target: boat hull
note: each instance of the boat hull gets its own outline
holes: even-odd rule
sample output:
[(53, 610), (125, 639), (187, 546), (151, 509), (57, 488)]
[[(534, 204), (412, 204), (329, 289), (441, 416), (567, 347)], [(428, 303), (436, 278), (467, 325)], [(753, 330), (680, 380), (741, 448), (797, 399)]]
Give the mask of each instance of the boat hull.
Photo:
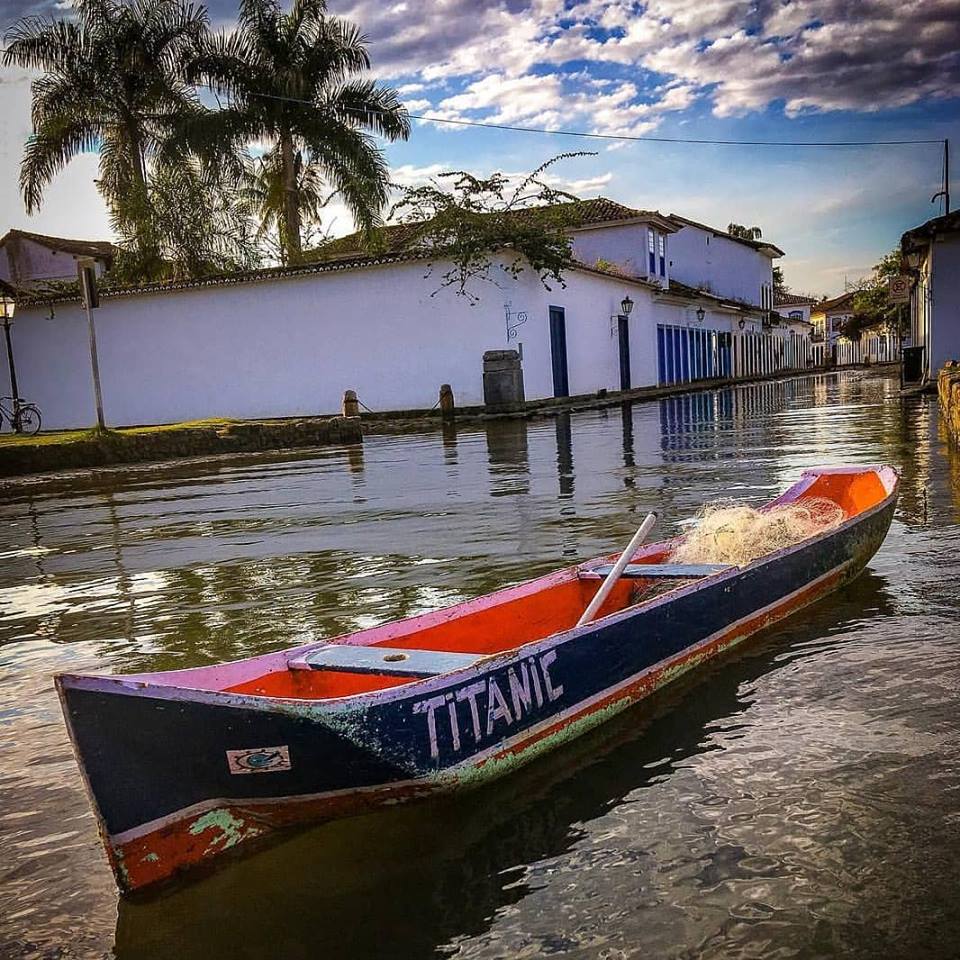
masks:
[(152, 884), (274, 830), (296, 823), (356, 815), (382, 806), (469, 787), (501, 775), (601, 723), (691, 669), (845, 584), (860, 572), (881, 544), (893, 517), (894, 492), (879, 505), (836, 530), (758, 563), (675, 591), (658, 600), (490, 658), (455, 673), (337, 701), (279, 700), (224, 692), (144, 685), (113, 677), (60, 677), (58, 682), (68, 724), (97, 809), (103, 838), (121, 889), (131, 890)]

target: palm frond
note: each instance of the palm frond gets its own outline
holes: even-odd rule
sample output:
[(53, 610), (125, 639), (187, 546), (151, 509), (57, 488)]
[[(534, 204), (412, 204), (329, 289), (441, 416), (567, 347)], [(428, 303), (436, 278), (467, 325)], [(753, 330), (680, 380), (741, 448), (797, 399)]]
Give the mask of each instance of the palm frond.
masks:
[(344, 83), (332, 91), (327, 102), (328, 109), (344, 123), (365, 128), (392, 141), (409, 137), (411, 127), (408, 113), (395, 90), (373, 81), (365, 80)]

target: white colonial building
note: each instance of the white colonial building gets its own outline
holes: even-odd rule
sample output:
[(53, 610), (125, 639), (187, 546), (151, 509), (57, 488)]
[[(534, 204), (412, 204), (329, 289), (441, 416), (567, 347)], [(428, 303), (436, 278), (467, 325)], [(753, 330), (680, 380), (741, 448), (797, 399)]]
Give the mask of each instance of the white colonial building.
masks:
[[(772, 260), (782, 253), (770, 244), (741, 240), (681, 217), (631, 209), (603, 199), (584, 202), (572, 239), (578, 264), (548, 290), (528, 267), (515, 279), (495, 266), (475, 305), (439, 282), (446, 269), (404, 249), (404, 228), (387, 228), (384, 251), (372, 256), (355, 250), (355, 238), (343, 238), (322, 249), (323, 258), (302, 266), (103, 291), (95, 317), (106, 420), (111, 425), (151, 424), (212, 417), (268, 418), (337, 412), (345, 389), (355, 390), (366, 407), (380, 411), (434, 408), (441, 383), (451, 384), (459, 407), (483, 404), (483, 352), (516, 348), (521, 357), (526, 399), (584, 395), (655, 385), (754, 375), (807, 366), (810, 341), (772, 322)], [(85, 427), (95, 421), (86, 319), (77, 295), (36, 294), (20, 296), (12, 335), (20, 393), (41, 406), (47, 428)]]

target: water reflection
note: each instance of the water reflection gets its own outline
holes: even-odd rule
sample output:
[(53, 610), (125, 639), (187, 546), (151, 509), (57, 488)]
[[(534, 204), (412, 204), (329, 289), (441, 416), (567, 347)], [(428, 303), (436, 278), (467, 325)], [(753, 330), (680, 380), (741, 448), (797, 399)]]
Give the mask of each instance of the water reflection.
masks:
[(527, 494), (530, 489), (530, 478), (527, 422), (520, 418), (503, 421), (490, 421), (485, 428), (490, 474), (490, 491), (492, 496)]
[[(55, 670), (142, 671), (216, 662), (354, 630), (481, 594), (624, 544), (648, 509), (658, 509), (664, 536), (705, 501), (724, 495), (758, 502), (785, 488), (805, 467), (837, 462), (893, 462), (903, 470), (897, 521), (869, 573), (830, 601), (808, 609), (730, 662), (523, 775), (470, 798), (310, 831), (147, 904), (122, 904), (116, 935), (122, 957), (302, 954), (495, 957), (553, 952), (583, 956), (952, 955), (959, 918), (950, 893), (960, 884), (955, 797), (960, 794), (960, 649), (955, 627), (960, 601), (960, 455), (939, 437), (935, 405), (925, 398), (901, 403), (895, 379), (846, 374), (783, 381), (548, 418), (444, 426), (428, 433), (368, 438), (363, 446), (226, 462), (115, 470), (51, 484), (9, 487), (0, 507), (0, 828), (0, 954), (110, 952), (115, 898), (49, 680)], [(883, 946), (861, 934), (868, 922)]]

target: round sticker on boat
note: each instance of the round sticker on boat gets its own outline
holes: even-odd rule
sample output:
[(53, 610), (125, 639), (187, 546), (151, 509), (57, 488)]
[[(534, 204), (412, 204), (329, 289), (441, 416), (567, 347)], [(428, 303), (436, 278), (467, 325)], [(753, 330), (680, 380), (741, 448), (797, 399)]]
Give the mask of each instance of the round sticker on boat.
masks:
[(291, 764), (288, 745), (226, 751), (228, 766), (231, 774), (241, 774), (264, 773), (283, 771), (291, 769)]

